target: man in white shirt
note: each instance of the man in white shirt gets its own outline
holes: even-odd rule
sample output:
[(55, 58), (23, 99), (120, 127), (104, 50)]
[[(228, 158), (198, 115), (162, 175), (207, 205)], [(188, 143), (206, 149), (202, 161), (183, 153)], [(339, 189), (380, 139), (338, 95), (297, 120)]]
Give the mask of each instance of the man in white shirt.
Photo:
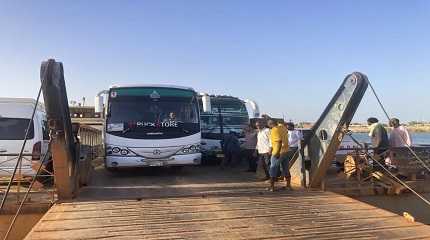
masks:
[(410, 146), (412, 145), (412, 141), (410, 135), (408, 131), (405, 127), (400, 125), (400, 121), (396, 118), (392, 118), (390, 121), (390, 127), (392, 127), (393, 128), (390, 134), (389, 140), (390, 146), (391, 148), (404, 147)]
[(256, 147), (258, 155), (259, 163), (258, 161), (257, 178), (259, 174), (259, 169), (262, 169), (264, 172), (264, 180), (269, 179), (269, 168), (271, 153), (271, 148), (272, 148), (270, 140), (270, 129), (267, 128), (262, 122), (263, 121), (258, 121), (256, 122), (257, 134), (257, 143)]
[(299, 152), (298, 151), (300, 145), (303, 140), (303, 137), (302, 132), (295, 129), (295, 125), (293, 122), (289, 122), (285, 124), (288, 130), (289, 136), (289, 149), (287, 155), (289, 159), (289, 162), (293, 162), (292, 161), (296, 154), (298, 157)]
[[(389, 139), (390, 148), (411, 147), (412, 145), (412, 140), (410, 135), (406, 127), (400, 125), (400, 121), (396, 118), (392, 118), (389, 122), (390, 127), (392, 127), (392, 130), (390, 134)], [(390, 156), (385, 159), (385, 163), (388, 165), (394, 165), (395, 161), (394, 152), (390, 151)], [(407, 175), (406, 173), (403, 175)]]

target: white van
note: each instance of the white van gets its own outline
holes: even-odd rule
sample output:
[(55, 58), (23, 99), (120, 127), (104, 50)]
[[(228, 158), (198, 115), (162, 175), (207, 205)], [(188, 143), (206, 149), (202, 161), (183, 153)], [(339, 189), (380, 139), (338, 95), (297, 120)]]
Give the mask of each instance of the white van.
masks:
[[(0, 177), (11, 176), (17, 161), (19, 153), (21, 149), (27, 128), (29, 123), (31, 124), (27, 142), (23, 152), (24, 156), (22, 160), (20, 173), (24, 176), (31, 176), (35, 174), (35, 172), (32, 168), (32, 161), (37, 161), (41, 159), (47, 151), (48, 147), (49, 137), (45, 110), (42, 104), (38, 104), (33, 120), (30, 119), (36, 102), (34, 99), (22, 98), (0, 98)], [(16, 174), (20, 174), (18, 170)]]

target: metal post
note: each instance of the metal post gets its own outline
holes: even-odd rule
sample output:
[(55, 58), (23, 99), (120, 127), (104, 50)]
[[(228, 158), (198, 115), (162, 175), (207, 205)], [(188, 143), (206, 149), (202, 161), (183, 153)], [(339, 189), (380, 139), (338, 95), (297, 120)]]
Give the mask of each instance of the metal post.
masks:
[(220, 129), (221, 141), (220, 140), (221, 145), (221, 149), (224, 150), (224, 140), (225, 138), (224, 133), (224, 129), (223, 118), (221, 112), (221, 104), (219, 104), (218, 107), (218, 117), (219, 121), (218, 119), (220, 125)]
[(72, 132), (72, 127), (64, 78), (63, 66), (61, 62), (57, 62), (50, 58), (48, 61), (42, 63), (41, 72), (42, 88), (49, 126), (53, 133), (52, 136), (53, 140), (51, 145), (54, 171), (54, 178), (59, 200), (70, 199), (74, 197), (78, 187), (76, 179), (78, 179), (79, 159), (76, 159), (77, 153), (75, 139)]

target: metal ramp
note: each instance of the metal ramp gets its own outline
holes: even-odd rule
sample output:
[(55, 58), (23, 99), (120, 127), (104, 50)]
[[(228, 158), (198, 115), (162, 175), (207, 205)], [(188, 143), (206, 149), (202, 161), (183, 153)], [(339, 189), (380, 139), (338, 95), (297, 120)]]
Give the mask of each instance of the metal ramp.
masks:
[(269, 239), (430, 239), (430, 226), (419, 223), (408, 223), (404, 218), (392, 213), (341, 195), (328, 192), (314, 191), (299, 191), (279, 193), (268, 193), (264, 191), (264, 184), (242, 183), (173, 185), (168, 188), (147, 188), (139, 192), (131, 191), (130, 199), (114, 199), (120, 195), (109, 194), (113, 200), (106, 196), (104, 200), (93, 200), (85, 198), (75, 202), (55, 204), (27, 236), (26, 240), (75, 239)]

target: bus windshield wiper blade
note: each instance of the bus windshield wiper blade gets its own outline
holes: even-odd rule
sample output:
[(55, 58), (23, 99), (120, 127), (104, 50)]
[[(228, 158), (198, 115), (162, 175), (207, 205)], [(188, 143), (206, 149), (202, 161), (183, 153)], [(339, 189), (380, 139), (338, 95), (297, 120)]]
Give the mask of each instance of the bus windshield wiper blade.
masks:
[(180, 123), (181, 124), (181, 128), (184, 133), (188, 134), (190, 131), (186, 130), (182, 121), (178, 121), (178, 125)]
[(127, 128), (122, 131), (122, 134), (124, 134), (130, 131), (132, 129), (129, 127)]

